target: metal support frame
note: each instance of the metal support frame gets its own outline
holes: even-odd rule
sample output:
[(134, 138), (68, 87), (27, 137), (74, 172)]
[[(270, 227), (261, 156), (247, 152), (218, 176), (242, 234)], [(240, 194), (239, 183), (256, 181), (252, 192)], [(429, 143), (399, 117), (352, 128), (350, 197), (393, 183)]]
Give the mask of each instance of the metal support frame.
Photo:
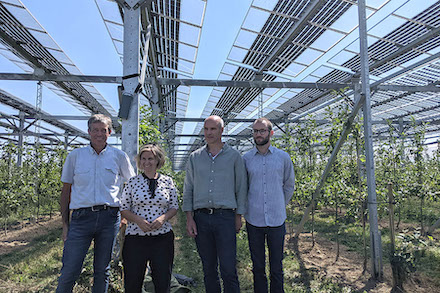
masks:
[(380, 233), (378, 229), (377, 200), (376, 195), (376, 186), (374, 168), (374, 154), (371, 121), (371, 102), (370, 95), (369, 72), (368, 46), (367, 39), (366, 10), (365, 0), (359, 0), (358, 3), (359, 28), (360, 50), (361, 76), (361, 82), (362, 94), (365, 98), (363, 105), (364, 131), (366, 158), (367, 192), (368, 190), (368, 204), (370, 228), (371, 255), (372, 277), (378, 280), (382, 279), (382, 260), (381, 249), (382, 249)]
[(64, 148), (67, 152), (68, 149), (69, 143), (69, 133), (66, 131), (64, 134)]
[(40, 142), (40, 132), (41, 118), (40, 118), (42, 107), (42, 83), (40, 80), (38, 83), (37, 81), (37, 86), (36, 105), (36, 114), (35, 133), (37, 134), (35, 138), (35, 142), (37, 146)]
[(129, 157), (134, 168), (137, 168), (134, 159), (137, 153), (139, 144), (139, 94), (135, 91), (139, 83), (138, 75), (140, 71), (140, 8), (133, 9), (131, 8), (139, 2), (135, 0), (128, 0), (124, 2), (130, 6), (125, 5), (123, 6), (124, 12), (124, 31), (123, 60), (123, 76), (133, 76), (123, 80), (123, 86), (124, 90), (123, 94), (128, 95), (133, 97), (127, 120), (122, 119), (122, 150), (126, 152)]
[[(149, 78), (149, 84), (151, 84), (151, 92), (152, 96), (148, 98), (151, 106), (153, 116), (158, 116), (161, 112), (165, 114), (164, 112), (163, 99), (160, 89), (160, 85), (158, 81), (159, 76), (158, 71), (159, 70), (156, 58), (156, 45), (152, 37), (153, 33), (151, 27), (152, 20), (151, 15), (151, 6), (152, 4), (150, 0), (141, 11), (141, 24), (142, 28), (148, 32), (145, 36), (143, 44), (144, 46), (143, 55), (144, 53), (143, 60), (144, 60), (143, 69), (145, 64), (145, 74), (146, 70), (147, 60), (149, 56), (152, 68), (152, 77)], [(143, 81), (145, 83), (145, 77)]]
[[(230, 87), (253, 88), (294, 88), (311, 89), (330, 90), (334, 89), (353, 88), (350, 83), (290, 82), (277, 82), (253, 80), (243, 80), (239, 81), (233, 80), (217, 80), (169, 78), (161, 78), (145, 77), (145, 84), (150, 84), (159, 86), (164, 85), (170, 85), (174, 87), (165, 97), (177, 89), (179, 85), (188, 86), (215, 87)], [(120, 84), (124, 79), (120, 76), (101, 76), (79, 75), (62, 75), (46, 74), (40, 75), (21, 73), (0, 73), (0, 80), (14, 80), (37, 81), (74, 82), (111, 83), (115, 83)], [(422, 86), (400, 85), (394, 84), (380, 85), (385, 81), (395, 77), (435, 59), (440, 57), (440, 52), (416, 63), (416, 64), (401, 70), (394, 74), (372, 84), (370, 88), (378, 90), (387, 91), (429, 92), (440, 92), (440, 87), (434, 84)]]
[(23, 150), (23, 146), (24, 138), (23, 134), (24, 128), (25, 118), (24, 120), (25, 113), (22, 111), (20, 111), (19, 114), (19, 124), (18, 135), (19, 133), (18, 142), (17, 162), (17, 167), (22, 167), (23, 163), (22, 159), (23, 157), (23, 153), (22, 155)]

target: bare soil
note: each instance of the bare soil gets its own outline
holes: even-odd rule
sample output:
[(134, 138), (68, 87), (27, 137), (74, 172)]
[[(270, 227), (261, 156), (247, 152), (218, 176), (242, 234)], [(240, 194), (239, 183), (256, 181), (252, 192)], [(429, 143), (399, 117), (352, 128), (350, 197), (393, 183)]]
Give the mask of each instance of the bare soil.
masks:
[(14, 251), (27, 248), (32, 240), (37, 237), (43, 235), (47, 234), (49, 230), (60, 228), (62, 227), (60, 214), (52, 217), (52, 220), (48, 217), (43, 217), (39, 218), (37, 222), (27, 221), (23, 222), (14, 226), (8, 230), (5, 235), (5, 231), (1, 231), (0, 244), (0, 255), (7, 254)]

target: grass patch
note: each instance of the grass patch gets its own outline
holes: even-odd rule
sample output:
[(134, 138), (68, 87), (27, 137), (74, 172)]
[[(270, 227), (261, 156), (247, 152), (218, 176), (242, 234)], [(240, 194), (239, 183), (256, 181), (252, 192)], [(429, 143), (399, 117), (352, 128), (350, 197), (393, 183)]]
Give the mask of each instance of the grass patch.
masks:
[(61, 266), (62, 250), (62, 242), (60, 239), (61, 229), (52, 229), (47, 234), (36, 238), (30, 243), (28, 248), (2, 256), (0, 263), (1, 267), (0, 272), (0, 282), (1, 280), (0, 292), (11, 292), (8, 290), (14, 288), (14, 292), (51, 292), (55, 291), (59, 271)]
[[(37, 237), (30, 242), (28, 247), (2, 256), (0, 262), (0, 292), (54, 292), (57, 286), (59, 274), (62, 264), (63, 243), (60, 237), (62, 230), (58, 228), (47, 231), (49, 232), (45, 235)], [(93, 280), (93, 246), (92, 244), (86, 256), (81, 274), (74, 288), (74, 293), (87, 292), (91, 292)], [(123, 292), (121, 279), (117, 270), (113, 269), (109, 288), (109, 292)]]
[[(2, 256), (0, 262), (0, 292), (53, 292), (56, 287), (61, 265), (63, 243), (60, 238), (61, 229), (52, 229), (45, 235), (36, 238), (24, 249)], [(340, 293), (355, 292), (351, 288), (334, 282), (330, 279), (323, 277), (315, 268), (307, 269), (298, 257), (295, 251), (287, 249), (283, 263), (285, 275), (285, 291), (290, 293), (303, 292), (321, 292)], [(194, 278), (198, 287), (191, 287), (194, 293), (204, 293), (203, 272), (201, 263), (194, 240), (186, 235), (186, 221), (184, 213), (179, 212), (174, 227), (177, 248), (174, 265), (174, 272)], [(336, 231), (339, 231), (339, 238), (342, 244), (359, 253), (363, 254), (362, 226), (354, 224), (340, 224), (339, 228), (334, 225), (333, 215), (322, 214), (318, 212), (315, 217), (316, 222), (315, 229), (319, 235), (325, 237), (330, 240), (334, 240)], [(237, 269), (239, 277), (241, 292), (253, 292), (253, 282), (252, 267), (245, 228), (237, 236)], [(440, 286), (440, 249), (437, 242), (435, 246), (428, 246), (417, 262), (417, 269)], [(73, 292), (90, 292), (93, 281), (93, 247), (92, 245), (85, 259), (82, 273)], [(113, 263), (109, 292), (124, 292), (118, 265)], [(387, 252), (389, 248), (389, 238), (385, 234), (389, 232), (383, 231), (384, 260), (387, 260)], [(296, 214), (288, 219), (298, 224), (301, 214)], [(306, 229), (310, 229), (309, 222)]]
[(202, 265), (199, 258), (196, 246), (194, 239), (190, 238), (186, 233), (186, 217), (183, 212), (179, 211), (177, 215), (178, 218), (177, 223), (173, 228), (175, 235), (176, 247), (178, 247), (178, 250), (175, 255), (174, 261), (173, 272), (187, 276), (194, 279), (197, 285), (196, 287), (191, 287), (193, 292), (197, 292), (204, 293), (203, 276), (203, 272)]
[[(334, 283), (330, 280), (320, 277), (318, 273), (301, 267), (295, 254), (290, 250), (286, 250), (283, 262), (285, 277), (285, 292), (293, 293), (308, 292), (347, 293), (352, 291), (350, 288)], [(178, 224), (173, 228), (176, 235), (176, 240), (178, 243), (179, 251), (176, 255), (174, 265), (174, 272), (194, 278), (197, 283), (197, 287), (190, 287), (196, 293), (204, 293), (203, 275), (203, 271), (201, 263), (194, 240), (186, 235), (186, 219), (183, 213), (179, 211), (178, 216)], [(241, 292), (253, 292), (253, 282), (252, 265), (245, 228), (243, 228), (237, 236), (237, 268)], [(266, 271), (269, 277), (269, 269), (267, 265)]]

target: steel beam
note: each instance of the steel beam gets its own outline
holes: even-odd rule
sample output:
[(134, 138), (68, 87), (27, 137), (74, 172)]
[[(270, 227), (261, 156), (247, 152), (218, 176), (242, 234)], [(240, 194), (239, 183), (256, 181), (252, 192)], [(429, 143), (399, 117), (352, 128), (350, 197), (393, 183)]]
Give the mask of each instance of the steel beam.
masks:
[(43, 81), (66, 82), (80, 82), (103, 83), (112, 83), (121, 84), (123, 80), (121, 76), (103, 76), (81, 75), (58, 75), (46, 73), (44, 74), (38, 74), (15, 73), (0, 73), (0, 80), (13, 80), (36, 81)]
[(376, 90), (385, 91), (396, 91), (415, 92), (440, 92), (440, 87), (431, 85), (429, 86), (414, 86), (398, 85), (394, 85), (390, 84), (392, 85), (379, 85), (375, 87)]
[[(284, 82), (252, 81), (216, 80), (192, 79), (175, 79), (157, 78), (157, 80), (151, 77), (145, 77), (145, 84), (170, 85), (177, 87), (181, 85), (186, 86), (219, 87), (263, 88), (291, 88), (314, 89), (318, 89), (322, 90), (327, 89), (334, 89), (352, 88), (352, 84), (348, 83), (321, 83), (299, 82)], [(0, 73), (0, 80), (15, 80), (38, 81), (76, 82), (109, 83), (122, 83), (123, 78), (119, 76), (101, 76), (79, 75), (60, 75), (46, 74), (40, 75), (16, 73)], [(420, 86), (399, 85), (393, 84), (383, 85), (379, 84), (386, 81), (381, 80), (372, 84), (371, 87), (377, 90), (386, 91), (430, 92), (440, 92), (440, 87), (434, 85)], [(429, 57), (425, 60), (420, 61), (423, 64), (439, 57), (440, 53)], [(410, 69), (406, 68), (398, 72), (396, 76), (405, 73)], [(386, 80), (391, 79), (387, 76)]]
[[(345, 83), (324, 83), (302, 82), (280, 82), (254, 81), (221, 80), (213, 80), (191, 79), (167, 79), (163, 78), (158, 80), (159, 85), (170, 85), (177, 86), (181, 85), (188, 86), (196, 86), (219, 87), (230, 87), (253, 88), (300, 88), (323, 89), (340, 89), (342, 88), (351, 87), (351, 84)], [(146, 80), (146, 82), (151, 82), (151, 78)]]

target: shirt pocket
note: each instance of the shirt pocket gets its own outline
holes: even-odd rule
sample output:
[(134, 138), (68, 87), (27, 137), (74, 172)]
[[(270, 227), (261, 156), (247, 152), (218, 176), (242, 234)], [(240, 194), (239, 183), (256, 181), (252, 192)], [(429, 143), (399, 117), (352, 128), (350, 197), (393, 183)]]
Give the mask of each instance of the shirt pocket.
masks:
[(111, 165), (107, 166), (104, 166), (103, 169), (103, 180), (106, 186), (110, 187), (115, 185), (117, 181), (118, 177), (119, 171), (118, 167), (115, 165)]
[(91, 178), (90, 177), (92, 176), (91, 172), (91, 168), (83, 166), (75, 168), (74, 173), (74, 184), (78, 186), (87, 186)]

